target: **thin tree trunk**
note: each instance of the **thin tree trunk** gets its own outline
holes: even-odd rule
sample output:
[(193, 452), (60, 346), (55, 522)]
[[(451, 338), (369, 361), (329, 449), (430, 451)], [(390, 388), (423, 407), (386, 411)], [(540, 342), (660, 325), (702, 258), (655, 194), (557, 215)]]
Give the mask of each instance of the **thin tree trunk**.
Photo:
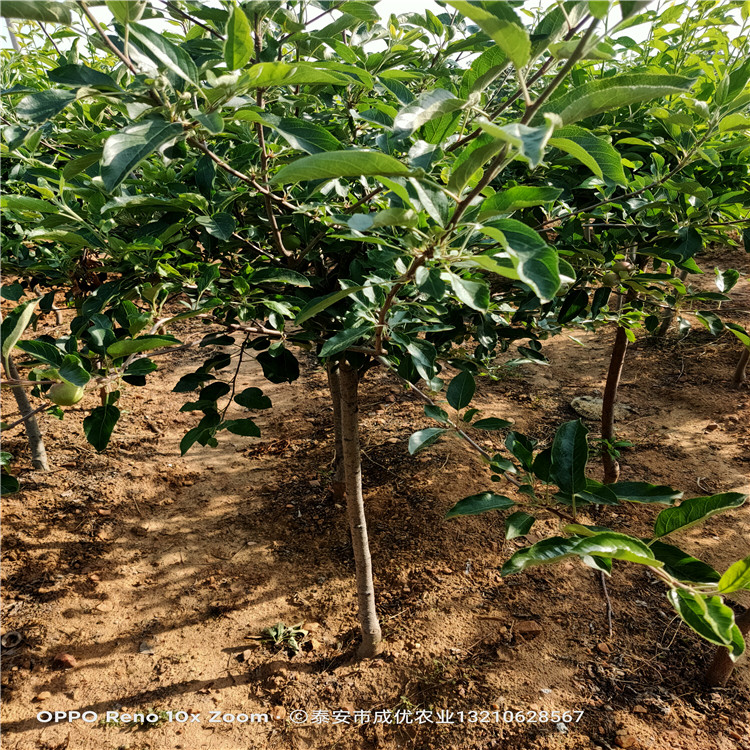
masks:
[(328, 360), (327, 369), (328, 381), (333, 407), (334, 442), (333, 475), (331, 486), (333, 497), (336, 502), (343, 502), (345, 495), (345, 479), (343, 457), (343, 446), (341, 428), (341, 391), (338, 364)]
[(740, 386), (747, 378), (747, 371), (748, 363), (750, 360), (750, 347), (745, 347), (742, 352), (735, 371), (733, 379), (733, 384), (736, 386)]
[(5, 21), (12, 47), (16, 53), (20, 53), (21, 50), (16, 37), (13, 23), (8, 19), (6, 17)]
[[(39, 426), (23, 386), (14, 386), (12, 390), (20, 413), (24, 420), (24, 425), (30, 448), (32, 465), (35, 470), (49, 471), (49, 467), (45, 448)], [(14, 380), (20, 380), (19, 373), (9, 353), (7, 359), (7, 375)]]
[[(728, 649), (722, 647), (718, 649), (716, 654), (705, 675), (704, 680), (707, 685), (713, 687), (725, 686), (732, 674), (735, 664), (730, 658)], [(735, 618), (735, 622), (742, 634), (746, 639), (750, 631), (750, 608), (747, 608), (743, 613)]]
[[(622, 326), (618, 326), (613, 347), (603, 398), (601, 430), (602, 439), (612, 443), (615, 436), (615, 406), (628, 344), (628, 340), (625, 330)], [(605, 446), (602, 456), (604, 472), (604, 484), (610, 484), (616, 482), (619, 476), (620, 470), (619, 464), (614, 457), (610, 455)], [(637, 291), (631, 288), (621, 300), (620, 310), (638, 297)], [(642, 270), (648, 259), (641, 256), (636, 256), (638, 260), (637, 266)]]
[[(601, 433), (603, 440), (613, 443), (615, 432), (615, 406), (627, 348), (627, 336), (623, 327), (618, 327), (612, 352), (603, 398)], [(604, 484), (610, 484), (616, 482), (619, 476), (619, 465), (615, 458), (611, 456), (605, 445), (602, 455), (604, 474)]]
[(376, 610), (371, 557), (369, 547), (361, 478), (361, 460), (358, 418), (358, 371), (343, 362), (338, 370), (341, 396), (341, 411), (340, 415), (346, 491), (346, 503), (355, 560), (360, 625), (362, 636), (362, 642), (357, 654), (359, 658), (371, 658), (379, 653), (382, 636)]

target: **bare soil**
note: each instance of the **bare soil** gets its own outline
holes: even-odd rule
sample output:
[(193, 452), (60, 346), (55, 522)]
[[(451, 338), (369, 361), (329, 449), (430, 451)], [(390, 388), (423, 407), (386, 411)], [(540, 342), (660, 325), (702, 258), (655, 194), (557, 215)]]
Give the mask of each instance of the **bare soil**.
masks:
[[(82, 438), (81, 422), (96, 397), (68, 410), (63, 421), (45, 417), (41, 425), (54, 471), (32, 472), (24, 440), (17, 429), (5, 440), (23, 491), (4, 499), (3, 633), (20, 632), (22, 644), (3, 652), (4, 744), (10, 750), (102, 750), (364, 748), (555, 750), (629, 747), (644, 750), (750, 749), (750, 668), (744, 657), (727, 689), (706, 690), (699, 679), (713, 651), (675, 618), (661, 584), (637, 566), (618, 564), (607, 586), (613, 609), (613, 633), (609, 636), (605, 596), (599, 575), (573, 561), (502, 579), (498, 569), (511, 553), (557, 527), (553, 520), (538, 523), (526, 539), (506, 541), (501, 513), (445, 522), (444, 512), (462, 497), (494, 487), (484, 464), (461, 443), (448, 440), (413, 458), (406, 449), (411, 432), (431, 425), (418, 398), (381, 370), (369, 373), (361, 389), (364, 480), (379, 611), (387, 643), (381, 658), (359, 663), (352, 660), (356, 637), (354, 569), (344, 510), (331, 499), (331, 412), (323, 372), (314, 357), (303, 358), (303, 376), (292, 385), (269, 385), (254, 360), (243, 365), (237, 387), (259, 386), (272, 398), (274, 409), (260, 413), (261, 439), (223, 434), (218, 449), (195, 448), (181, 458), (178, 443), (197, 417), (178, 411), (186, 396), (170, 392), (179, 378), (202, 363), (204, 351), (191, 350), (160, 358), (160, 372), (143, 388), (127, 387), (121, 400), (123, 415), (108, 450), (98, 455)], [(685, 339), (654, 345), (641, 340), (629, 350), (620, 398), (635, 410), (619, 427), (619, 436), (636, 444), (622, 456), (622, 479), (669, 484), (691, 496), (750, 489), (750, 390), (730, 386), (741, 345), (728, 333), (717, 340), (697, 330)], [(606, 330), (553, 339), (544, 345), (551, 366), (498, 367), (496, 380), (482, 379), (477, 399), (484, 415), (514, 419), (516, 429), (548, 442), (561, 422), (577, 417), (568, 404), (575, 395), (600, 395), (614, 332)], [(747, 506), (680, 535), (679, 544), (719, 569), (750, 553), (750, 510)], [(726, 248), (708, 257), (705, 277), (690, 276), (690, 284), (708, 289), (713, 285), (713, 265), (742, 271), (727, 318), (750, 324), (750, 255)], [(647, 534), (658, 507), (630, 506), (604, 509), (594, 520), (616, 530)], [(305, 624), (309, 634), (298, 653), (268, 647), (253, 637), (277, 623)], [(154, 728), (101, 722), (107, 711), (200, 713), (200, 722), (160, 720)], [(453, 710), (453, 723), (375, 724), (375, 711)], [(570, 713), (576, 722), (503, 722), (503, 716), (553, 710)], [(40, 724), (39, 711), (94, 711), (98, 720)], [(211, 722), (211, 715), (267, 713), (269, 722)], [(335, 712), (371, 711), (369, 723), (334, 723)], [(503, 436), (486, 432), (480, 438), (499, 451)], [(733, 597), (738, 607), (750, 607), (750, 591)], [(294, 709), (307, 711), (307, 722), (293, 723)]]

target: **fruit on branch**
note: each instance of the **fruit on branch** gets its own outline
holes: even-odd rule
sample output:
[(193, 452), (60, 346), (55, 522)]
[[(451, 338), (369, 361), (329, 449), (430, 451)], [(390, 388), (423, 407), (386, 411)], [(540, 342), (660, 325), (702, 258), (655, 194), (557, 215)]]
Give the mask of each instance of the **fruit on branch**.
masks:
[(77, 403), (83, 398), (84, 392), (84, 388), (64, 380), (63, 382), (52, 385), (47, 393), (47, 395), (53, 403), (59, 406), (71, 406)]
[(608, 272), (603, 275), (602, 279), (602, 283), (604, 286), (612, 288), (618, 284), (620, 280), (620, 276), (614, 272)]

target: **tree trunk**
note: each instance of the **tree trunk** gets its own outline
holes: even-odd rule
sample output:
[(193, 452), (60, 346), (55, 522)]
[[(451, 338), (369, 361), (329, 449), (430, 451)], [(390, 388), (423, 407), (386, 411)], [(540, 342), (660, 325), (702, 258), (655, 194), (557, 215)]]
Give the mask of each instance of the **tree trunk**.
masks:
[(355, 561), (360, 626), (362, 635), (362, 642), (357, 654), (359, 658), (372, 658), (380, 652), (379, 645), (382, 639), (381, 630), (376, 611), (371, 557), (369, 547), (361, 478), (361, 461), (358, 418), (358, 371), (343, 362), (339, 369), (339, 378), (341, 399), (340, 404), (341, 408), (340, 417), (346, 490), (346, 503)]
[(745, 347), (742, 352), (735, 371), (733, 379), (733, 384), (738, 387), (747, 379), (747, 369), (750, 358), (750, 347)]
[[(624, 327), (618, 327), (612, 352), (603, 398), (601, 431), (602, 439), (613, 443), (615, 432), (615, 406), (628, 343)], [(605, 444), (602, 455), (604, 471), (604, 484), (610, 484), (616, 482), (619, 476), (619, 464), (608, 451)]]
[[(603, 397), (601, 435), (603, 439), (612, 443), (615, 436), (615, 406), (625, 358), (628, 342), (625, 330), (622, 326), (618, 326), (614, 343)], [(620, 468), (615, 458), (610, 455), (605, 446), (602, 456), (604, 472), (604, 484), (610, 484), (616, 482), (619, 476)], [(637, 298), (637, 290), (630, 289), (621, 300), (620, 309)], [(637, 266), (642, 270), (648, 259), (641, 256)]]
[(341, 503), (345, 497), (345, 482), (343, 456), (343, 447), (341, 427), (341, 390), (338, 365), (328, 360), (327, 369), (328, 381), (333, 407), (334, 442), (333, 475), (331, 486), (334, 501)]
[[(726, 685), (734, 670), (735, 664), (730, 658), (728, 649), (721, 647), (718, 650), (704, 677), (704, 682), (711, 687), (718, 687)], [(735, 618), (735, 622), (743, 636), (747, 641), (747, 637), (750, 632), (750, 608), (747, 608), (743, 613)]]
[[(42, 471), (49, 471), (49, 467), (45, 448), (39, 426), (23, 386), (14, 386), (12, 390), (20, 413), (24, 420), (24, 425), (31, 452), (31, 460), (33, 468)], [(14, 380), (20, 380), (19, 373), (9, 353), (7, 359), (7, 375)]]

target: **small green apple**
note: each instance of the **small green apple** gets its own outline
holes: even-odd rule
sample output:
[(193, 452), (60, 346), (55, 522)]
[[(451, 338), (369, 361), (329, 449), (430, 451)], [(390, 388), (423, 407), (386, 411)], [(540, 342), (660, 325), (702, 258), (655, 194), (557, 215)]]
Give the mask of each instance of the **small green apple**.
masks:
[(64, 380), (63, 382), (52, 385), (47, 393), (47, 395), (53, 403), (59, 406), (71, 406), (77, 403), (83, 398), (84, 392), (84, 388)]

